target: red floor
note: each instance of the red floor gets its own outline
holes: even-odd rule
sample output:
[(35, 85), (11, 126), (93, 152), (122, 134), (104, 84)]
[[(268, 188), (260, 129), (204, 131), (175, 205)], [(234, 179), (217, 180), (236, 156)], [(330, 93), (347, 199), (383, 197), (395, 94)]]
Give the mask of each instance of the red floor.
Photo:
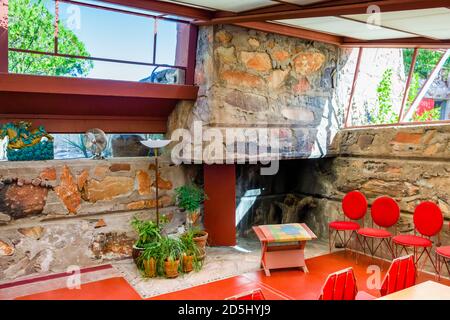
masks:
[[(366, 272), (369, 265), (378, 265), (381, 270), (381, 279), (389, 266), (388, 262), (349, 252), (342, 251), (306, 260), (310, 272), (306, 274), (301, 270), (292, 269), (273, 271), (271, 277), (266, 277), (262, 271), (247, 274), (190, 288), (183, 290), (162, 295), (152, 298), (156, 300), (190, 300), (213, 299), (222, 300), (228, 297), (257, 288), (261, 288), (266, 298), (275, 300), (290, 299), (317, 299), (324, 281), (329, 273), (351, 266), (353, 267), (358, 281), (358, 289), (363, 290), (375, 296), (379, 296), (378, 290), (367, 289), (366, 280), (371, 275)], [(85, 299), (89, 300), (110, 299), (141, 299), (135, 291), (123, 278), (112, 278), (105, 280), (89, 283), (82, 286), (81, 290), (62, 289), (26, 296), (19, 299)], [(436, 280), (435, 276), (419, 272), (418, 282), (429, 280)], [(441, 280), (445, 285), (450, 285), (450, 280)]]

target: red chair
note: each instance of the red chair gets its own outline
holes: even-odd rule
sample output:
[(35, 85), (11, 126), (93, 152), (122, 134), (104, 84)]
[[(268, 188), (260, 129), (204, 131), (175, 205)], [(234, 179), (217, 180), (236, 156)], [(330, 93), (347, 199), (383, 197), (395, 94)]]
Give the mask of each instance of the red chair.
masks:
[(336, 272), (329, 275), (328, 276), (322, 289), (318, 300), (371, 300), (375, 298), (369, 294), (363, 291), (358, 292), (355, 275), (351, 267)]
[(262, 293), (261, 289), (256, 289), (251, 291), (242, 293), (228, 298), (224, 300), (266, 300), (263, 293)]
[[(368, 204), (365, 196), (361, 192), (357, 191), (351, 191), (345, 195), (342, 201), (342, 207), (344, 214), (344, 221), (334, 221), (329, 224), (329, 247), (330, 253), (332, 247), (336, 242), (336, 237), (338, 236), (346, 248), (353, 235), (357, 236), (356, 231), (361, 228), (358, 222), (352, 221), (346, 221), (345, 218), (346, 217), (351, 220), (359, 220), (363, 218), (367, 211)], [(346, 231), (351, 231), (350, 237), (346, 240)], [(344, 238), (341, 237), (340, 232), (343, 232)], [(333, 231), (335, 234), (333, 240), (332, 239)], [(357, 237), (357, 238), (359, 242), (359, 238)]]
[(381, 297), (407, 288), (415, 285), (416, 281), (416, 269), (413, 256), (409, 255), (410, 256), (406, 256), (394, 259), (391, 264), (389, 269), (386, 274), (380, 289)]
[[(448, 273), (450, 276), (449, 262), (450, 264), (450, 246), (443, 246), (436, 248), (436, 262), (438, 278), (440, 280), (441, 273), (442, 269), (442, 265), (445, 264)], [(450, 228), (450, 222), (449, 224), (449, 230)]]
[[(413, 218), (415, 228), (414, 235), (399, 235), (392, 238), (393, 241), (396, 246), (396, 252), (399, 245), (401, 248), (400, 254), (403, 250), (409, 255), (407, 248), (412, 246), (414, 254), (414, 262), (417, 268), (420, 260), (424, 253), (426, 253), (426, 258), (429, 258), (436, 272), (438, 272), (435, 264), (430, 254), (430, 250), (432, 246), (431, 237), (439, 233), (443, 224), (443, 216), (441, 210), (435, 203), (427, 201), (428, 202), (423, 202), (416, 207)], [(421, 236), (416, 235), (417, 231)], [(422, 249), (421, 253), (417, 252)], [(425, 259), (424, 264), (427, 263)]]
[[(391, 242), (392, 233), (387, 230), (382, 228), (389, 228), (397, 224), (400, 216), (400, 209), (395, 200), (387, 196), (383, 196), (376, 199), (373, 203), (371, 208), (372, 224), (372, 228), (362, 228), (357, 231), (358, 235), (362, 236), (363, 250), (365, 254), (365, 247), (367, 246), (372, 256), (374, 256), (377, 251), (381, 246), (384, 243), (391, 253), (393, 258), (395, 258), (395, 256)], [(377, 246), (374, 249), (374, 240), (376, 239), (380, 240)], [(370, 246), (367, 240), (372, 239)], [(373, 228), (374, 224), (381, 228)]]

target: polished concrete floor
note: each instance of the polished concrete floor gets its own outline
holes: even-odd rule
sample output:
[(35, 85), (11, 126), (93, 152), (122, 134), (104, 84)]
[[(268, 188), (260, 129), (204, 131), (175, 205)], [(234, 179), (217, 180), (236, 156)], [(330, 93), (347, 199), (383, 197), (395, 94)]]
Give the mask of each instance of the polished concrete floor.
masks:
[[(313, 300), (318, 298), (322, 285), (329, 273), (348, 267), (353, 267), (357, 280), (358, 289), (363, 290), (375, 296), (379, 296), (378, 290), (373, 287), (373, 282), (368, 280), (373, 279), (373, 270), (379, 270), (378, 280), (382, 280), (390, 262), (347, 251), (339, 251), (330, 254), (326, 254), (307, 259), (307, 264), (310, 272), (306, 273), (297, 269), (286, 269), (274, 270), (269, 278), (261, 271), (256, 271), (201, 285), (154, 297), (151, 299), (166, 299), (186, 300), (207, 299), (222, 300), (234, 295), (254, 289), (260, 288), (267, 299), (280, 300)], [(80, 289), (71, 289), (63, 288), (20, 297), (17, 298), (30, 300), (43, 299), (140, 299), (142, 298), (123, 277), (113, 277), (111, 278), (82, 284)], [(418, 272), (418, 282), (437, 280), (436, 276), (426, 273)], [(450, 280), (441, 279), (441, 283), (450, 285)]]

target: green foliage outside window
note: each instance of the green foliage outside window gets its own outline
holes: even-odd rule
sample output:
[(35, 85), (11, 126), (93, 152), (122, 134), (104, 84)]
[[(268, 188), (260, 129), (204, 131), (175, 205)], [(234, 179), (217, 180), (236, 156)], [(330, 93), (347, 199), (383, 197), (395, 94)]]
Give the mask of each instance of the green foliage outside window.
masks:
[(398, 117), (397, 112), (393, 110), (392, 99), (392, 82), (393, 70), (390, 68), (385, 70), (383, 74), (382, 79), (377, 87), (377, 97), (378, 103), (377, 108), (371, 116), (371, 123), (376, 124), (380, 124), (395, 123), (398, 121)]
[[(47, 8), (44, 4), (43, 0), (9, 0), (8, 6), (9, 16), (8, 27), (9, 47), (13, 48), (44, 52), (53, 52), (54, 48), (54, 16)], [(79, 77), (86, 76), (93, 67), (93, 62), (89, 60), (61, 57), (46, 55), (25, 53), (9, 51), (9, 71), (13, 73), (59, 76), (68, 76)], [(90, 57), (84, 44), (80, 41), (74, 33), (60, 22), (58, 28), (58, 43), (59, 51), (70, 55), (83, 56)]]

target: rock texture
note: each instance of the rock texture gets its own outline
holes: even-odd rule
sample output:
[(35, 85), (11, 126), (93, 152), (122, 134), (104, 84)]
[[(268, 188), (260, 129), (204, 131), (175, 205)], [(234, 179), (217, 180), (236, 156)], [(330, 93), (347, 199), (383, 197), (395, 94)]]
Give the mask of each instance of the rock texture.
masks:
[[(232, 128), (271, 128), (272, 132), (280, 135), (280, 154), (282, 158), (306, 158), (323, 156), (332, 140), (342, 119), (341, 111), (346, 97), (334, 94), (340, 82), (336, 82), (342, 66), (349, 59), (355, 59), (349, 52), (340, 50), (335, 46), (251, 30), (234, 26), (225, 25), (200, 28), (198, 44), (195, 82), (199, 87), (199, 97), (195, 103), (181, 102), (169, 118), (169, 132), (179, 128), (186, 128), (192, 130), (193, 121), (202, 121), (204, 129), (213, 128), (223, 131)], [(265, 143), (257, 140), (253, 137), (246, 137), (247, 143), (263, 147)], [(243, 158), (249, 156), (236, 151), (234, 155), (224, 154), (219, 155), (224, 159), (228, 157)], [(215, 155), (205, 153), (206, 161), (213, 160)], [(202, 146), (205, 151), (208, 147), (208, 141)]]

